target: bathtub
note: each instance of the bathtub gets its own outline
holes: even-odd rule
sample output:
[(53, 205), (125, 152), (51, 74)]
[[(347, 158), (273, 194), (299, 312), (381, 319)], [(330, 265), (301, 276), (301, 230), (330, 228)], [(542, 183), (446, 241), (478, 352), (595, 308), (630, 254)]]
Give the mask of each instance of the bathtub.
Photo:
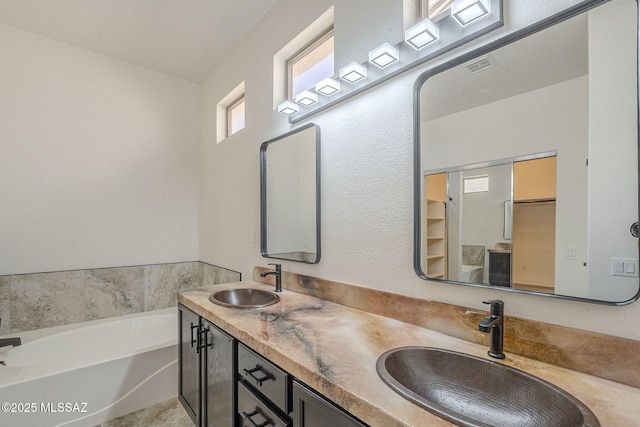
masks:
[(168, 308), (144, 313), (8, 335), (21, 337), (23, 344), (18, 347), (0, 349), (0, 359), (5, 365), (0, 365), (0, 425), (21, 427), (66, 426), (94, 426), (108, 420), (177, 396), (177, 308)]

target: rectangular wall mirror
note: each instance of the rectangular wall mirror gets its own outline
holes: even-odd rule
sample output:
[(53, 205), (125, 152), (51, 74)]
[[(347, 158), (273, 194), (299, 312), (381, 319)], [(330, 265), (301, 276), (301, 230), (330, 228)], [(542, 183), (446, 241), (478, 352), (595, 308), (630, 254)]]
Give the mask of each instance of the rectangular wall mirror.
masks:
[(629, 230), (638, 219), (638, 6), (636, 0), (587, 1), (545, 21), (429, 71), (417, 80), (415, 102), (415, 270), (422, 278), (617, 305), (635, 301), (639, 296), (638, 261), (638, 240)]
[(320, 258), (320, 129), (316, 124), (309, 124), (263, 143), (260, 148), (261, 240), (261, 252), (264, 257), (309, 263), (318, 263)]

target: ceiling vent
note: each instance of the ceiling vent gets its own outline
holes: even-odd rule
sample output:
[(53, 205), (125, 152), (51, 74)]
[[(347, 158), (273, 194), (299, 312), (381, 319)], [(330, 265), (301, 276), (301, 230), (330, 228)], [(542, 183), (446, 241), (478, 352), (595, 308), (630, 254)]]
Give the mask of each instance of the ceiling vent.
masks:
[(482, 71), (493, 67), (496, 65), (495, 60), (490, 56), (489, 55), (476, 59), (464, 65), (473, 73), (477, 73)]

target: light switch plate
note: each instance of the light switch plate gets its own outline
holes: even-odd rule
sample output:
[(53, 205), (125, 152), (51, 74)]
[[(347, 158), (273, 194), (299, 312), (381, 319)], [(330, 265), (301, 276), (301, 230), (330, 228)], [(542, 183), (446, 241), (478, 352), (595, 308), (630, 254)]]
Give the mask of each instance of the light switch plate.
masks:
[(638, 259), (620, 258), (612, 258), (611, 270), (613, 276), (634, 277), (639, 277), (638, 270)]

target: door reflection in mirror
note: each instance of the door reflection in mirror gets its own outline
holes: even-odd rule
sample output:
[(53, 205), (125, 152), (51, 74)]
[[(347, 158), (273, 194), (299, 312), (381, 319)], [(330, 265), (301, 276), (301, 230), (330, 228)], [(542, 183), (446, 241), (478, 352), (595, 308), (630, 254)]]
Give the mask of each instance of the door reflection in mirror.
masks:
[(428, 278), (498, 286), (527, 290), (553, 292), (555, 272), (555, 241), (556, 157), (544, 154), (493, 166), (424, 174), (425, 198), (423, 223), (425, 247), (423, 267)]

